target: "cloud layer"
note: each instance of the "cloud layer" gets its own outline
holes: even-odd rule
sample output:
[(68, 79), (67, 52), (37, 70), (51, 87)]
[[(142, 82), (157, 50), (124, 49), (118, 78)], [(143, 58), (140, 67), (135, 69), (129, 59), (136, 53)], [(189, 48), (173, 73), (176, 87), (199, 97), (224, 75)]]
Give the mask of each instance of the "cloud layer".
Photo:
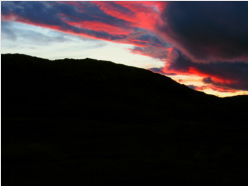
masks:
[[(248, 90), (248, 2), (158, 2), (154, 1), (150, 2), (126, 2), (122, 1), (114, 2), (106, 2), (102, 1), (98, 2), (34, 2), (9, 2), (5, 1), (1, 3), (2, 29), (2, 36), (9, 38), (15, 39), (15, 36), (11, 30), (8, 23), (11, 21), (23, 23), (58, 31), (62, 33), (71, 34), (76, 36), (125, 44), (129, 44), (134, 47), (129, 51), (134, 54), (144, 55), (165, 62), (165, 67), (160, 69), (156, 68), (149, 69), (155, 72), (170, 76), (183, 74), (184, 75), (196, 75), (202, 77), (202, 81), (205, 85), (201, 87), (193, 85), (189, 86), (196, 90), (203, 90), (207, 88), (221, 92), (234, 92), (240, 90)], [(35, 39), (40, 38), (36, 34)], [(64, 38), (56, 38), (62, 41)]]
[(137, 46), (142, 46), (149, 41), (148, 35), (141, 38), (131, 37), (134, 35), (147, 33), (147, 29), (153, 29), (158, 15), (152, 8), (144, 3), (134, 2), (127, 2), (123, 4), (122, 2), (2, 2), (2, 21), (13, 21), (25, 23), (56, 30), (63, 32), (77, 35), (90, 37), (94, 39), (99, 39), (109, 41), (131, 44)]

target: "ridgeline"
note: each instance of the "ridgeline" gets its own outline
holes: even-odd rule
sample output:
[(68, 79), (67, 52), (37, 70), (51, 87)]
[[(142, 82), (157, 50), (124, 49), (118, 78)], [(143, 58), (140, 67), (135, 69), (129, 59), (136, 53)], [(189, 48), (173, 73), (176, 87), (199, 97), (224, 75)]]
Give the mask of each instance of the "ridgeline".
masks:
[(184, 85), (179, 84), (168, 77), (146, 70), (105, 61), (90, 59), (74, 60), (76, 59), (50, 60), (19, 54), (1, 54), (2, 83), (2, 185), (9, 185), (136, 185), (236, 185), (241, 185), (246, 179), (248, 171), (248, 149), (246, 145), (248, 141), (247, 112), (248, 96), (238, 96), (227, 98), (220, 98), (193, 90)]

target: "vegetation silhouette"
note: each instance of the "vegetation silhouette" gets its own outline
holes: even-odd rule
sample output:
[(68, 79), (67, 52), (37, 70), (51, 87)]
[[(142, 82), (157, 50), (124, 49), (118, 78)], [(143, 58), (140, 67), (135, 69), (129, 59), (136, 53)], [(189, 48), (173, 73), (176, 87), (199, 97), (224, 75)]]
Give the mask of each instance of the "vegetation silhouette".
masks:
[(242, 185), (247, 179), (248, 168), (247, 129), (247, 110), (248, 96), (238, 96), (226, 98), (220, 98), (193, 90), (184, 85), (179, 84), (168, 77), (146, 70), (105, 61), (101, 61), (87, 58), (80, 60), (71, 59), (55, 60), (50, 60), (19, 54), (1, 54), (2, 83), (2, 185), (137, 185), (183, 185), (187, 184), (196, 185)]

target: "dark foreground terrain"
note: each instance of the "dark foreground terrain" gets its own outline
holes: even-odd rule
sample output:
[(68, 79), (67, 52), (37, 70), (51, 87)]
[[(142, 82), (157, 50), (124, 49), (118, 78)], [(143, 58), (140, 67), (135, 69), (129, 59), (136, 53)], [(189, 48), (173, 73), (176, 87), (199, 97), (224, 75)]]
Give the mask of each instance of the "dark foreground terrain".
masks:
[(19, 54), (6, 54), (1, 56), (2, 80), (2, 165), (2, 185), (48, 186), (65, 185), (83, 186), (102, 185), (126, 186), (139, 185), (164, 185), (228, 186), (246, 185), (248, 174), (248, 127), (247, 110), (248, 96), (239, 96), (228, 98), (219, 98), (195, 91), (177, 83), (167, 77), (142, 69), (92, 59), (76, 60), (68, 59), (51, 61)]

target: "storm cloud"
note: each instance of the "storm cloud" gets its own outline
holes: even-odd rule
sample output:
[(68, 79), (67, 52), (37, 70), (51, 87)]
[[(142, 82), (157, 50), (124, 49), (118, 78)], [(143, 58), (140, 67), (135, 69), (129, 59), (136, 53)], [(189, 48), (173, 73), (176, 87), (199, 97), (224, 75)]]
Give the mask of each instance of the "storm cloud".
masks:
[(174, 43), (177, 48), (187, 55), (193, 60), (200, 62), (229, 61), (227, 62), (243, 61), (248, 62), (248, 2), (241, 1), (243, 2), (169, 2), (168, 4), (161, 14), (162, 23), (157, 25), (158, 31), (166, 38), (168, 42)]

